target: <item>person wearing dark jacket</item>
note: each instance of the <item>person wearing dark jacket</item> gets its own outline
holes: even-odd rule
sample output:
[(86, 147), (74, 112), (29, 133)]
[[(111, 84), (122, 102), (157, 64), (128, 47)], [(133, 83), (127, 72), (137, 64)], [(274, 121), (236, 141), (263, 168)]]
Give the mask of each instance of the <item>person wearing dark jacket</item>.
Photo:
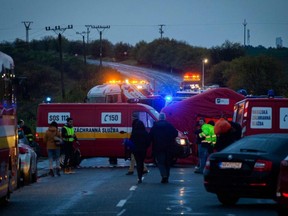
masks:
[(242, 128), (240, 124), (236, 122), (228, 121), (230, 123), (231, 127), (227, 132), (223, 133), (217, 134), (217, 138), (216, 145), (215, 147), (216, 151), (220, 151), (230, 145), (234, 142), (240, 139), (241, 139), (242, 133)]
[(172, 160), (173, 155), (172, 154), (173, 145), (175, 144), (175, 139), (178, 135), (178, 132), (173, 125), (166, 121), (166, 117), (165, 113), (160, 113), (159, 117), (159, 121), (155, 122), (153, 126), (150, 131), (149, 136), (152, 143), (152, 152), (154, 156), (159, 169), (160, 173), (162, 177), (161, 183), (168, 183), (169, 178), (170, 174), (170, 168)]
[(73, 125), (73, 119), (70, 117), (66, 119), (67, 123), (62, 127), (62, 133), (61, 131), (63, 142), (64, 140), (64, 151), (65, 155), (64, 162), (64, 174), (67, 174), (74, 173), (74, 171), (72, 171), (71, 162), (68, 166), (68, 162), (69, 160), (71, 161), (73, 156), (73, 150), (74, 152), (73, 144), (75, 140), (76, 144), (80, 145), (76, 136)]
[(130, 140), (134, 143), (133, 154), (135, 158), (138, 177), (138, 183), (142, 183), (142, 179), (144, 167), (144, 162), (146, 155), (147, 149), (149, 146), (149, 135), (145, 128), (145, 127), (144, 123), (140, 120), (139, 120), (135, 122), (131, 135)]

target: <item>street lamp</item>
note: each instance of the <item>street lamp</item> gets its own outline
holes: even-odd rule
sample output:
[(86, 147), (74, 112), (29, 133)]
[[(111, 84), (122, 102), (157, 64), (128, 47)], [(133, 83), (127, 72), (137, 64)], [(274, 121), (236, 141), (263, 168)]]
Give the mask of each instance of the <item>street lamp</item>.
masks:
[(208, 63), (208, 59), (206, 58), (204, 59), (202, 59), (202, 90), (204, 90), (204, 82), (205, 78), (204, 80), (205, 76), (205, 64)]

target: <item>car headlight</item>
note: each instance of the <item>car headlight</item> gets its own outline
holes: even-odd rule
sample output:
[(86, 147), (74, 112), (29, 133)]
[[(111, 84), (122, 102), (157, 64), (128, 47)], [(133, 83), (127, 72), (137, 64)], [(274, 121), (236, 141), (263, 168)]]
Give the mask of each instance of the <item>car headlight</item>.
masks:
[(177, 137), (176, 140), (177, 144), (182, 145), (186, 145), (186, 139)]

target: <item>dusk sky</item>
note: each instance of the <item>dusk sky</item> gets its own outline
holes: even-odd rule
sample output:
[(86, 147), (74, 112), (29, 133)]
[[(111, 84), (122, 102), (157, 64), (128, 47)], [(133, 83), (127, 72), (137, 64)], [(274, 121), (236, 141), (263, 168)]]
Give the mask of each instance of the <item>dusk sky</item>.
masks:
[[(209, 48), (222, 45), (227, 40), (234, 43), (244, 43), (244, 27), (243, 23), (246, 18), (246, 30), (249, 30), (250, 34), (246, 36), (246, 44), (254, 46), (276, 47), (276, 38), (281, 37), (283, 41), (283, 46), (288, 48), (288, 0), (81, 0), (0, 0), (0, 42), (6, 41), (13, 42), (17, 37), (26, 41), (26, 30), (23, 21), (31, 21), (29, 33), (29, 41), (36, 39), (42, 39), (46, 36), (57, 36), (53, 31), (46, 31), (44, 28), (49, 26), (54, 29), (55, 26), (66, 27), (73, 24), (73, 29), (67, 29), (62, 35), (69, 40), (82, 40), (82, 36), (75, 32), (80, 32), (87, 31), (85, 25), (108, 25), (111, 27), (103, 31), (102, 39), (106, 39), (114, 44), (120, 42), (127, 43), (134, 45), (141, 41), (151, 42), (155, 39), (160, 38), (159, 25), (163, 24), (163, 37), (167, 37), (179, 41), (184, 41), (190, 45)], [(90, 29), (89, 40), (95, 40), (99, 39), (99, 33), (96, 29)]]

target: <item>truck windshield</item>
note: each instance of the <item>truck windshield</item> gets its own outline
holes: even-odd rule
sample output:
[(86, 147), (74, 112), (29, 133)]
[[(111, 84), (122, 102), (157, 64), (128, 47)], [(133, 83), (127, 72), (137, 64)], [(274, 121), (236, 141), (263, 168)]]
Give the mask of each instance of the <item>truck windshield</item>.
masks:
[(159, 117), (159, 112), (154, 109), (150, 109), (150, 111), (157, 119), (158, 121)]

